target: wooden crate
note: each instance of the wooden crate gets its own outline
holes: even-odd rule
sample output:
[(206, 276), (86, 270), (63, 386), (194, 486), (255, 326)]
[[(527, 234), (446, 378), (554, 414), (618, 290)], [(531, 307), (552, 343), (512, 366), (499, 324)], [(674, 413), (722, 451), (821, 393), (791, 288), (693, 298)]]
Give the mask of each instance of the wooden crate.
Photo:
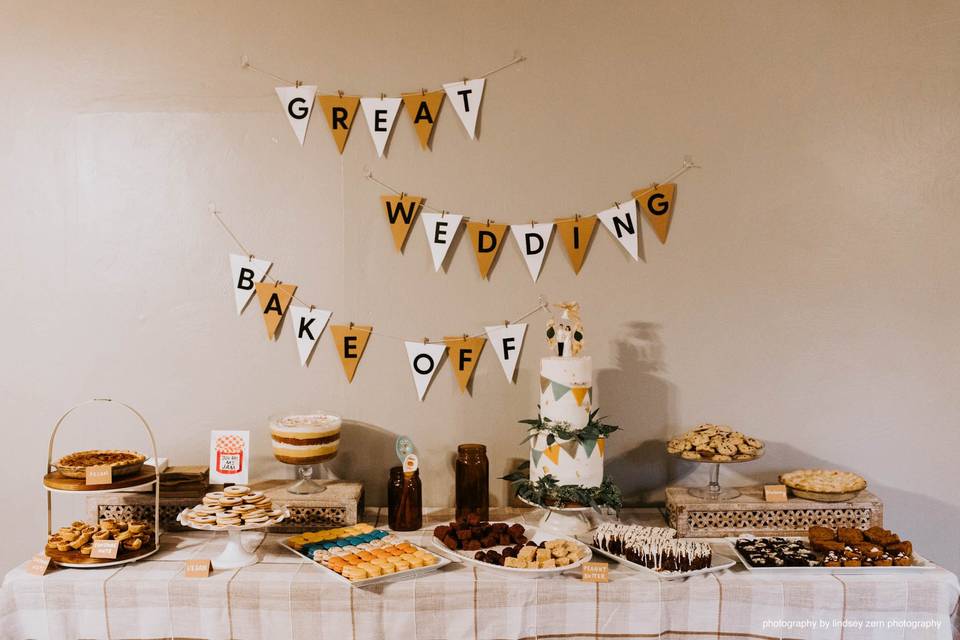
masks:
[(749, 533), (761, 535), (805, 535), (811, 525), (867, 528), (875, 525), (882, 526), (883, 502), (869, 491), (863, 491), (849, 502), (825, 503), (791, 497), (785, 502), (764, 502), (762, 486), (738, 487), (741, 495), (732, 501), (712, 502), (691, 496), (685, 487), (668, 487), (665, 492), (669, 525), (677, 530), (679, 537), (724, 537)]
[(362, 483), (339, 481), (321, 481), (327, 488), (322, 493), (303, 495), (286, 492), (286, 488), (292, 484), (293, 480), (268, 480), (251, 485), (251, 489), (264, 492), (275, 505), (285, 505), (290, 511), (290, 518), (267, 529), (272, 532), (291, 533), (356, 524), (364, 511), (364, 492)]
[[(150, 493), (126, 492), (122, 493), (106, 493), (87, 496), (87, 518), (92, 523), (104, 518), (114, 518), (122, 520), (144, 520), (152, 523), (154, 516), (154, 495)], [(160, 526), (167, 531), (181, 531), (186, 529), (176, 520), (178, 514), (184, 509), (197, 505), (205, 494), (166, 496), (161, 493), (160, 502)]]

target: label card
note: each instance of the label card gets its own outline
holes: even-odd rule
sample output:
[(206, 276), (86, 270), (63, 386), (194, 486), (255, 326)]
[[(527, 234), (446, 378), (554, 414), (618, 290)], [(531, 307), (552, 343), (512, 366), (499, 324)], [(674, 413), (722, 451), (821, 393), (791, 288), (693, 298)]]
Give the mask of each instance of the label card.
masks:
[(85, 485), (104, 485), (112, 483), (112, 465), (98, 465), (85, 468)]
[(46, 572), (52, 559), (42, 553), (39, 554), (35, 554), (27, 564), (26, 571), (29, 575), (39, 576), (43, 576)]
[(208, 559), (188, 559), (185, 563), (185, 577), (190, 578), (205, 578), (209, 577), (211, 568), (211, 561)]
[(120, 541), (116, 540), (93, 540), (90, 558), (109, 559), (116, 559), (118, 554)]
[(248, 480), (249, 452), (249, 431), (227, 431), (211, 430), (209, 483), (214, 484), (232, 483), (241, 484), (246, 484)]
[(764, 499), (768, 502), (784, 502), (788, 500), (786, 485), (764, 485)]
[(605, 583), (609, 581), (609, 567), (607, 562), (587, 562), (582, 565), (582, 580), (586, 582)]

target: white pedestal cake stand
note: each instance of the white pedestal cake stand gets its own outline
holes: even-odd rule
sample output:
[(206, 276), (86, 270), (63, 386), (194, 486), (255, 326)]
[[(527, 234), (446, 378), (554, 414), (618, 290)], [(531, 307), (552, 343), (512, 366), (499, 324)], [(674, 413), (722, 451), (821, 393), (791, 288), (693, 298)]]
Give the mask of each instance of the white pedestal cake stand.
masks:
[(213, 569), (234, 569), (249, 566), (259, 562), (259, 558), (256, 553), (247, 551), (243, 546), (241, 538), (241, 532), (262, 529), (277, 524), (290, 515), (289, 511), (284, 507), (281, 517), (261, 523), (238, 526), (232, 525), (224, 526), (195, 524), (185, 516), (191, 509), (186, 509), (177, 516), (177, 521), (184, 526), (197, 530), (218, 532), (226, 531), (228, 535), (227, 545), (220, 555), (212, 559), (211, 564)]
[(573, 538), (586, 533), (595, 527), (589, 516), (589, 512), (594, 511), (591, 506), (570, 507), (559, 507), (540, 505), (520, 497), (521, 502), (536, 508), (536, 510), (523, 516), (524, 521), (542, 531)]

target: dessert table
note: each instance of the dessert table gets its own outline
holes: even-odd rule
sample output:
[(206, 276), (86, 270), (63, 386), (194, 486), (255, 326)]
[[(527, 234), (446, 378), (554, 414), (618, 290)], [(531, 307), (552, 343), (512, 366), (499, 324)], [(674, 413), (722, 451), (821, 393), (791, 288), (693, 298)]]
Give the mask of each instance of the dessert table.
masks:
[[(149, 559), (124, 566), (91, 570), (51, 569), (43, 578), (27, 574), (24, 564), (7, 573), (0, 591), (0, 638), (184, 638), (243, 639), (320, 638), (324, 639), (413, 638), (806, 638), (849, 640), (861, 638), (957, 638), (960, 590), (956, 576), (945, 569), (869, 575), (783, 574), (758, 576), (739, 565), (730, 570), (678, 580), (663, 580), (610, 563), (609, 583), (581, 582), (578, 571), (547, 579), (518, 579), (458, 562), (425, 577), (364, 588), (349, 588), (316, 566), (279, 546), (280, 534), (244, 533), (244, 543), (262, 555), (261, 563), (240, 569), (215, 571), (207, 578), (184, 577), (184, 560), (217, 556), (225, 543), (226, 535), (193, 532), (164, 534), (160, 551)], [(435, 525), (451, 519), (451, 510), (432, 510), (424, 516), (424, 529), (408, 536), (425, 546)], [(653, 508), (623, 511), (625, 522), (663, 526), (662, 514)], [(367, 509), (365, 520), (385, 527), (386, 509)], [(498, 520), (520, 517), (520, 509), (499, 509), (490, 515)]]

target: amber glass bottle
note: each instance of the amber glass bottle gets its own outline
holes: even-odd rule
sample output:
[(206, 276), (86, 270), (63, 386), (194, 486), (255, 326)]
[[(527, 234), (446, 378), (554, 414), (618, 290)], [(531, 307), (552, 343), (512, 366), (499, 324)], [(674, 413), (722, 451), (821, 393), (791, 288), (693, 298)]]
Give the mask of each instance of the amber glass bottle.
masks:
[(472, 514), (476, 514), (482, 520), (489, 520), (489, 467), (485, 445), (479, 444), (463, 444), (458, 446), (458, 452), (456, 464), (456, 516), (458, 520)]
[(398, 466), (390, 469), (390, 478), (388, 486), (388, 523), (391, 529), (398, 531), (412, 531), (420, 529), (422, 525), (422, 494), (421, 483), (418, 470), (405, 473), (402, 467)]

